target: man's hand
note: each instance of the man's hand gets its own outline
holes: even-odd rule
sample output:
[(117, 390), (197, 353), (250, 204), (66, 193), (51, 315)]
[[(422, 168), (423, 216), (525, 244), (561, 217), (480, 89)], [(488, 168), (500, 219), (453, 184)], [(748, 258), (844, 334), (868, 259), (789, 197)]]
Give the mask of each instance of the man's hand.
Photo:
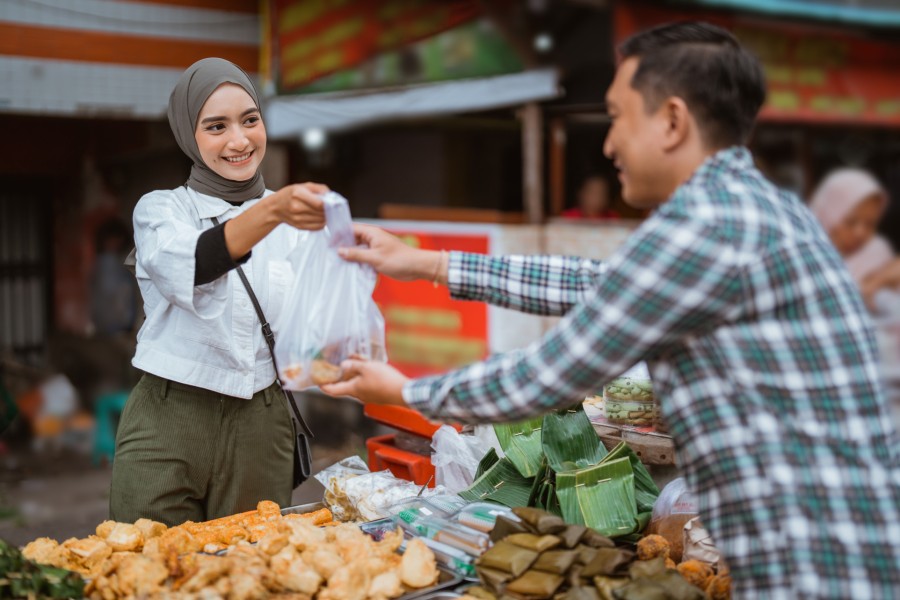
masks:
[(359, 359), (348, 359), (341, 364), (344, 373), (342, 382), (320, 386), (320, 390), (331, 396), (351, 396), (366, 404), (406, 406), (402, 394), (403, 386), (410, 379), (386, 363), (376, 362)]
[(410, 281), (421, 279), (433, 280), (436, 274), (438, 283), (445, 283), (447, 269), (444, 253), (410, 247), (395, 236), (380, 228), (369, 225), (354, 223), (354, 230), (358, 243), (368, 246), (368, 248), (341, 248), (338, 253), (346, 260), (370, 265), (378, 272), (397, 280)]
[(313, 183), (287, 185), (264, 199), (268, 206), (274, 219), (279, 223), (285, 223), (301, 230), (321, 230), (325, 225), (324, 203), (319, 197), (329, 191), (328, 186)]

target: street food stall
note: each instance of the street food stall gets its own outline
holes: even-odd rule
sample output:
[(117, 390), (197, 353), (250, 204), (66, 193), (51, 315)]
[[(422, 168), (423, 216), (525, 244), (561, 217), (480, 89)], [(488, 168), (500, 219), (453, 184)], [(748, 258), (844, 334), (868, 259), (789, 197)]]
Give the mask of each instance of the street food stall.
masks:
[[(8, 574), (0, 582), (0, 597), (38, 595), (64, 598), (317, 598), (321, 599), (456, 598), (641, 598), (652, 590), (665, 590), (665, 598), (729, 598), (729, 573), (696, 517), (697, 509), (679, 479), (660, 490), (647, 467), (672, 461), (661, 449), (672, 441), (657, 429), (661, 422), (650, 382), (636, 368), (581, 403), (525, 422), (495, 425), (477, 432), (430, 423), (411, 411), (401, 416), (401, 426), (425, 434), (421, 427), (439, 428), (453, 439), (452, 447), (435, 444), (434, 465), (442, 465), (426, 479), (378, 460), (348, 457), (314, 475), (325, 488), (321, 502), (285, 508), (264, 500), (253, 510), (201, 523), (188, 522), (170, 527), (146, 518), (131, 523), (99, 522), (93, 535), (61, 541), (40, 537), (20, 549), (0, 546), (0, 561)], [(447, 470), (448, 456), (463, 465), (462, 447), (479, 458), (462, 477)], [(398, 417), (377, 413), (376, 418)]]

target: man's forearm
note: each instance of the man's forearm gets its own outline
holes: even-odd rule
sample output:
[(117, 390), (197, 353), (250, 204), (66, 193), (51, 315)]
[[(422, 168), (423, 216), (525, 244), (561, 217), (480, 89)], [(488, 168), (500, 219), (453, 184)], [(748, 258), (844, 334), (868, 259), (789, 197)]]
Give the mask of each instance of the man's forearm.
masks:
[(561, 256), (502, 256), (496, 257), (472, 253), (452, 252), (449, 257), (448, 286), (453, 297), (457, 299), (479, 301), (528, 313), (549, 316), (560, 316), (566, 314), (574, 305), (583, 300), (598, 283), (605, 269), (599, 261)]

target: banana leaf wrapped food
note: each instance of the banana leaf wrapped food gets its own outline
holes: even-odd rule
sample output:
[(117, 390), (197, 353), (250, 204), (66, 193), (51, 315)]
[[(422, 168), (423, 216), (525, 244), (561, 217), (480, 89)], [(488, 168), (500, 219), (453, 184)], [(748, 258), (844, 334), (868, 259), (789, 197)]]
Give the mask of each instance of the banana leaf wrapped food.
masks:
[(495, 569), (511, 574), (516, 578), (527, 570), (537, 559), (539, 553), (505, 541), (500, 541), (478, 559), (477, 566)]
[(564, 576), (540, 571), (532, 569), (527, 571), (519, 577), (509, 583), (506, 587), (506, 592), (508, 592), (541, 598), (548, 598), (552, 596), (564, 581)]
[(522, 523), (518, 521), (514, 521), (503, 516), (499, 516), (496, 521), (494, 528), (490, 533), (490, 538), (492, 542), (497, 542), (512, 534), (521, 533), (528, 533), (530, 530)]
[(542, 553), (532, 567), (535, 570), (562, 575), (568, 572), (578, 557), (578, 552), (574, 550), (550, 550)]
[(535, 551), (539, 553), (552, 549), (560, 545), (562, 540), (558, 537), (550, 535), (545, 535), (541, 536), (529, 533), (519, 533), (507, 536), (506, 541), (515, 545)]
[(594, 577), (600, 575), (606, 576), (625, 575), (627, 571), (627, 567), (634, 562), (634, 553), (626, 550), (611, 548), (600, 548), (595, 550), (593, 559), (585, 565), (582, 571), (582, 575), (586, 577)]
[(517, 516), (537, 533), (554, 535), (560, 533), (567, 527), (567, 523), (560, 517), (539, 509), (526, 507), (515, 507), (512, 512)]

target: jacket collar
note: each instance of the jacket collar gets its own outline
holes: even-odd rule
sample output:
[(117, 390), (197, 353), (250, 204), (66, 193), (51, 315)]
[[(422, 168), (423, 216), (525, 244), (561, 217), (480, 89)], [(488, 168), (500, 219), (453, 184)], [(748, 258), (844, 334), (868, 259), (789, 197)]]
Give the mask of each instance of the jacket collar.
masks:
[(219, 218), (233, 210), (242, 212), (260, 200), (256, 199), (249, 200), (239, 205), (233, 205), (223, 199), (198, 192), (186, 186), (185, 187), (197, 211), (198, 216), (202, 219), (210, 219), (214, 217)]

